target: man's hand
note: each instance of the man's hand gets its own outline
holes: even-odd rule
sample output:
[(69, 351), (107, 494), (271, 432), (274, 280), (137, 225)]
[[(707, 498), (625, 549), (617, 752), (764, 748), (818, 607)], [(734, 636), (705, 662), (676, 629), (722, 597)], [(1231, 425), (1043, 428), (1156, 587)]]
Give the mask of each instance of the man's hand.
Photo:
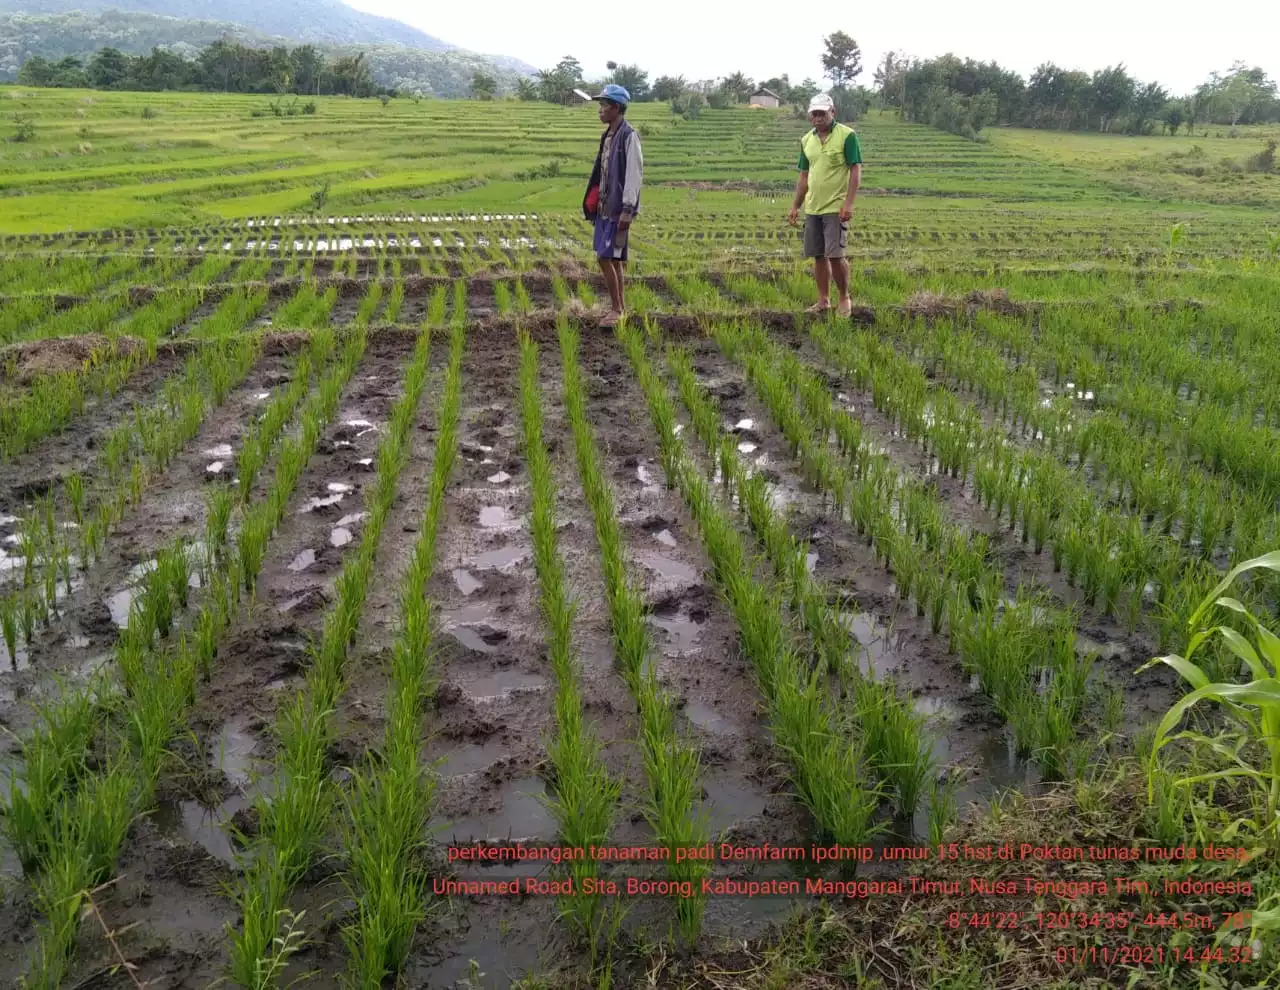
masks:
[(799, 208), (793, 205), (790, 209), (788, 215), (788, 221), (791, 226), (795, 226), (798, 225), (798, 220)]
[(853, 200), (845, 199), (839, 212), (839, 218), (842, 222), (846, 222), (851, 218), (853, 211)]
[(622, 212), (619, 217), (618, 222), (618, 229), (621, 231), (627, 231), (632, 222), (632, 215), (627, 212)]

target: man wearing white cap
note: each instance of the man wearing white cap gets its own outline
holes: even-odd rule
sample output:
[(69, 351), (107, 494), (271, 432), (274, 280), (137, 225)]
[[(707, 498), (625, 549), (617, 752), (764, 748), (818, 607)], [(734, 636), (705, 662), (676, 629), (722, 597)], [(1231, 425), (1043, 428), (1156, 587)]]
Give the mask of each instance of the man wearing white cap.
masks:
[(850, 316), (852, 305), (849, 289), (849, 266), (846, 256), (848, 225), (860, 183), (862, 158), (859, 139), (853, 129), (835, 120), (835, 107), (830, 94), (821, 93), (812, 98), (807, 116), (814, 127), (802, 138), (798, 167), (800, 174), (788, 219), (793, 226), (797, 224), (801, 205), (805, 209), (804, 256), (813, 259), (819, 298), (816, 305), (807, 310), (812, 314), (830, 311), (830, 283), (834, 277), (839, 296), (838, 312), (842, 316)]

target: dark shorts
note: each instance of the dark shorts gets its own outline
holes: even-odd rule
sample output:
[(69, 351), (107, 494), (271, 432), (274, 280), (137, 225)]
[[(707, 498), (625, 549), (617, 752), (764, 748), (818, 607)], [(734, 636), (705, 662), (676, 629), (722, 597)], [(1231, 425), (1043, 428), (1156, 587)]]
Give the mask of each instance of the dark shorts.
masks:
[(618, 229), (618, 221), (597, 216), (594, 226), (594, 250), (598, 259), (611, 259), (624, 261), (628, 260), (628, 252), (629, 230), (620, 233)]
[(848, 237), (848, 222), (840, 220), (838, 213), (817, 215), (806, 215), (803, 235), (804, 245), (804, 257), (809, 258), (824, 258), (833, 259), (845, 257)]

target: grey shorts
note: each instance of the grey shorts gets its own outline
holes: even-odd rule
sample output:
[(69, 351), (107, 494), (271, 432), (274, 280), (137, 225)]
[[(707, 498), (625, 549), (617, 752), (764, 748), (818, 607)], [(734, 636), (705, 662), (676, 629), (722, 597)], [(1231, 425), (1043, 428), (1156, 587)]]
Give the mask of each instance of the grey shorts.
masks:
[(809, 259), (822, 257), (832, 259), (845, 257), (848, 238), (848, 221), (841, 221), (837, 212), (832, 214), (806, 215), (803, 234), (804, 246), (804, 256)]

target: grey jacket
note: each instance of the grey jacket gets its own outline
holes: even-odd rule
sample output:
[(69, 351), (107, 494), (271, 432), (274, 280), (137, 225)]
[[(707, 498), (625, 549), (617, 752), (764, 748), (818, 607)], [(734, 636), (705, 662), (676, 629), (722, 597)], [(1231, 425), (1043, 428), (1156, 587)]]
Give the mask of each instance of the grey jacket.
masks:
[[(611, 145), (609, 166), (607, 172), (607, 187), (600, 190), (600, 215), (614, 220), (624, 211), (634, 216), (639, 214), (643, 164), (639, 135), (624, 118), (620, 123)], [(602, 161), (607, 130), (601, 137), (597, 156), (587, 188), (587, 196), (591, 188), (599, 184), (603, 172)], [(597, 215), (588, 210), (584, 195), (583, 208), (585, 218), (594, 221)]]

